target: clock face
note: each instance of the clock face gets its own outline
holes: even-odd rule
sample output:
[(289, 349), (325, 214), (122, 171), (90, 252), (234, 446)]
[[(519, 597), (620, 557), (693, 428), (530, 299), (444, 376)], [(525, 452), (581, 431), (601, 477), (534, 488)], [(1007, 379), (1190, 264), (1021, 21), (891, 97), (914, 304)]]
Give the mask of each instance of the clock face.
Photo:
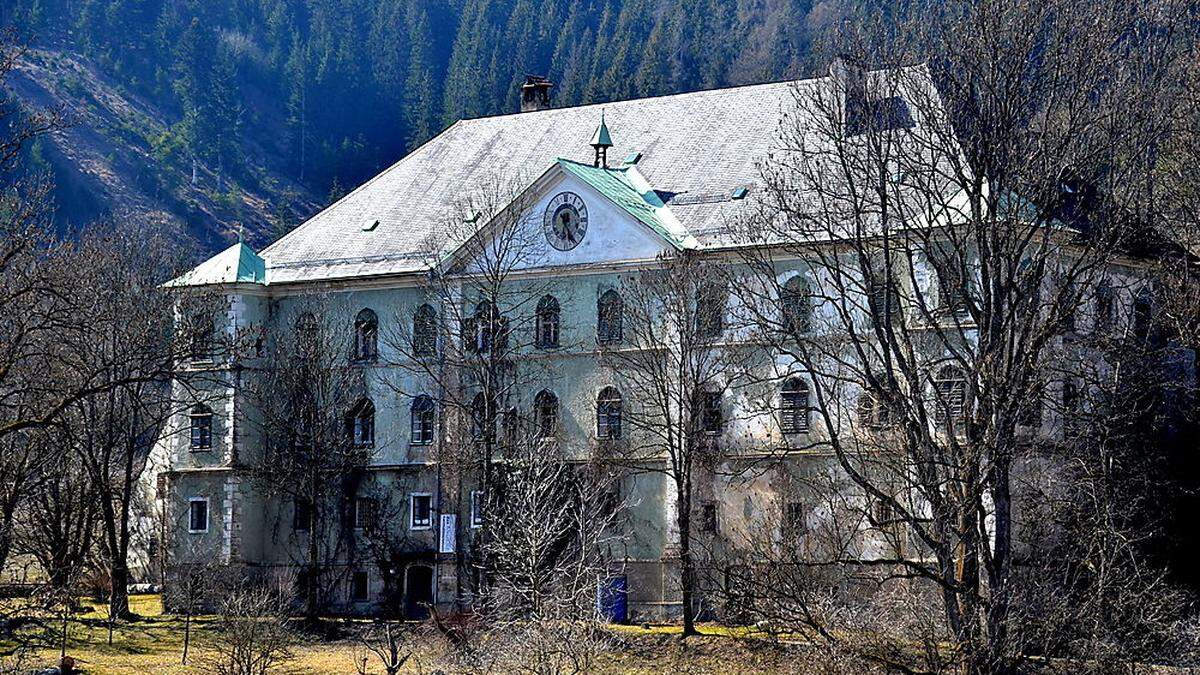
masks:
[(547, 206), (544, 216), (544, 233), (549, 243), (558, 250), (566, 251), (575, 248), (583, 239), (586, 233), (588, 221), (587, 211), (584, 202), (577, 194), (570, 192), (563, 192), (554, 196)]

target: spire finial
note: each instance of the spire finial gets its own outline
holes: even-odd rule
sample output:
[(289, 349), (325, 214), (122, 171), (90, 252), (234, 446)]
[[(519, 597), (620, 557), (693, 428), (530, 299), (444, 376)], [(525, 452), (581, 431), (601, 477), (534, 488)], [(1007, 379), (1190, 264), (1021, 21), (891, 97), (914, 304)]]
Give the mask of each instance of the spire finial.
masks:
[(592, 138), (590, 144), (595, 149), (595, 157), (594, 166), (607, 168), (607, 149), (613, 146), (613, 142), (605, 121), (605, 111), (602, 107), (601, 114), (601, 121)]

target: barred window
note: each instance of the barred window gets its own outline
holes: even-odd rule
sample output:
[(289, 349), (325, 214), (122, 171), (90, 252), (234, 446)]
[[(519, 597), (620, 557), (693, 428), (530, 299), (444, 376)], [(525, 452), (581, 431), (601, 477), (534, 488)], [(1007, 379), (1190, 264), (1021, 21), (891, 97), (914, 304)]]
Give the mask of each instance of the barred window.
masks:
[(546, 295), (539, 302), (536, 309), (535, 344), (540, 349), (558, 348), (560, 337), (560, 307), (558, 301), (551, 295)]
[(945, 365), (938, 372), (934, 381), (937, 398), (935, 405), (935, 419), (939, 422), (951, 421), (955, 423), (961, 423), (965, 415), (966, 392), (966, 380), (963, 371), (958, 367), (951, 365)]
[(781, 303), (785, 330), (789, 331), (793, 335), (801, 335), (811, 331), (812, 313), (811, 291), (807, 279), (802, 275), (795, 275), (784, 284), (781, 294)]
[(785, 381), (781, 390), (780, 403), (780, 423), (783, 433), (788, 434), (806, 433), (810, 430), (809, 409), (809, 388), (807, 383), (799, 377), (792, 377)]

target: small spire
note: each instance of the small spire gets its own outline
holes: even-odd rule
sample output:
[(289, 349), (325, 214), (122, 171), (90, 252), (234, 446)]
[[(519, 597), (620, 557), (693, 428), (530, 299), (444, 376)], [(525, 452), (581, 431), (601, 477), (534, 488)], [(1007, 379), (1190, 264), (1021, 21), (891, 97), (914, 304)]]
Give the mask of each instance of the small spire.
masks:
[(244, 225), (240, 222), (236, 222), (235, 227), (237, 238), (238, 243), (244, 243)]
[(614, 145), (605, 121), (605, 112), (602, 107), (601, 116), (601, 121), (592, 138), (589, 144), (595, 149), (595, 157), (594, 166), (607, 168), (607, 150)]

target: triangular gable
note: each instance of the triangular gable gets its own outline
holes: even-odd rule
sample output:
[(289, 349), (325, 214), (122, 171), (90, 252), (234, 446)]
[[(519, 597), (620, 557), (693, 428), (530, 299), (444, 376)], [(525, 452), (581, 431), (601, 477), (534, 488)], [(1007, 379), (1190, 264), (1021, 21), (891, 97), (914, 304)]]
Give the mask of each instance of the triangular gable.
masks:
[[(602, 198), (643, 226), (656, 238), (677, 250), (699, 248), (699, 243), (662, 201), (646, 179), (634, 167), (602, 168), (559, 158), (513, 200), (512, 204), (525, 204), (530, 202), (527, 197), (542, 190), (556, 179), (570, 176), (581, 182)], [(440, 266), (453, 264), (474, 238), (489, 236), (497, 216), (481, 225), (470, 238), (461, 244), (449, 248), (439, 261)], [(501, 213), (506, 214), (509, 206)]]

